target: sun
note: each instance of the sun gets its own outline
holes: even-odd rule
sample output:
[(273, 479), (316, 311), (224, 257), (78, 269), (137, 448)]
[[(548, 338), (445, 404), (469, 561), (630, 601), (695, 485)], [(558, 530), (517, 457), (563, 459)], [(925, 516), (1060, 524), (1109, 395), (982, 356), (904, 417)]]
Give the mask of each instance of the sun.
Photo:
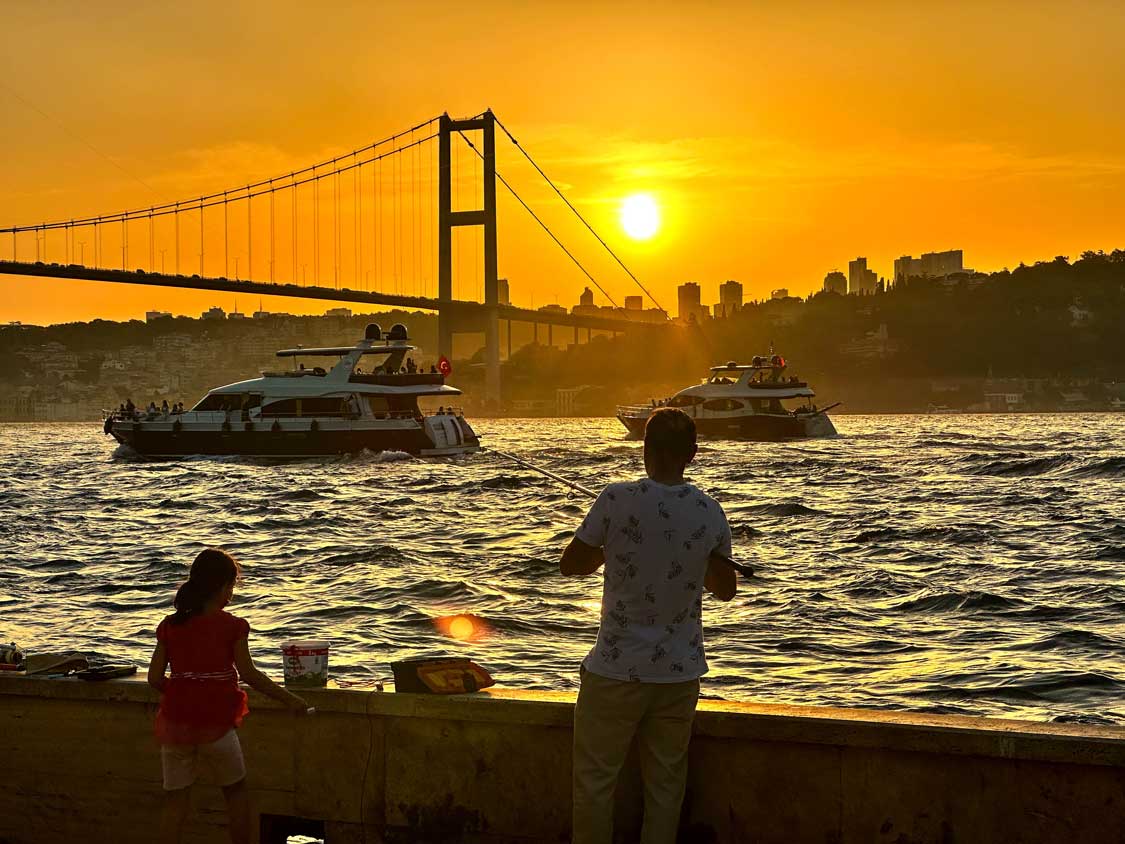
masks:
[(620, 210), (620, 218), (622, 226), (627, 235), (635, 240), (647, 240), (651, 238), (660, 230), (660, 209), (654, 198), (648, 194), (640, 193), (631, 195), (623, 200)]

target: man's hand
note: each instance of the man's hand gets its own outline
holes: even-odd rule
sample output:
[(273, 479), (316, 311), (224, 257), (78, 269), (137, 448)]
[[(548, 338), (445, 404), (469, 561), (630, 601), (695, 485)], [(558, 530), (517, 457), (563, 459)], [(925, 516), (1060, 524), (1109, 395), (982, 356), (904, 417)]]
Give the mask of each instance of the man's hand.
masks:
[(571, 576), (579, 576), (591, 574), (597, 571), (604, 563), (604, 552), (603, 548), (587, 545), (576, 537), (571, 540), (563, 554), (559, 566), (561, 574)]
[(728, 559), (716, 551), (712, 551), (709, 559), (703, 587), (721, 601), (730, 601), (736, 593), (737, 587), (737, 578), (735, 570)]

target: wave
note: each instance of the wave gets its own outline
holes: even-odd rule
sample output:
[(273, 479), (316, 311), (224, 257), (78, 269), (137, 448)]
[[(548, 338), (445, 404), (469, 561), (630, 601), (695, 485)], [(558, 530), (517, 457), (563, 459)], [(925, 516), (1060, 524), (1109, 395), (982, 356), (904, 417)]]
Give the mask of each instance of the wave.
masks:
[(1044, 474), (1061, 468), (1071, 463), (1075, 459), (1069, 455), (1058, 455), (1051, 457), (1014, 458), (994, 460), (970, 471), (969, 474), (984, 476), (1007, 477), (1024, 477)]
[(806, 506), (797, 501), (784, 501), (766, 504), (754, 505), (748, 508), (746, 512), (762, 515), (781, 517), (816, 516), (829, 515), (827, 512)]
[(1125, 477), (1125, 457), (1111, 457), (1082, 466), (1067, 473), (1072, 477), (1095, 478), (1116, 478)]
[(1020, 607), (1023, 602), (1018, 599), (1009, 598), (984, 591), (968, 590), (966, 591), (946, 591), (920, 595), (889, 607), (892, 611), (909, 612), (943, 612), (967, 610), (985, 610), (994, 611)]
[(894, 541), (942, 541), (957, 545), (977, 544), (985, 539), (985, 535), (982, 531), (970, 528), (942, 527), (926, 527), (922, 528), (881, 528), (864, 531), (858, 534), (852, 539), (852, 543), (861, 544)]
[(1092, 631), (1077, 629), (1070, 629), (1048, 635), (1032, 641), (1012, 645), (1007, 649), (1040, 652), (1057, 650), (1068, 651), (1087, 651), (1099, 656), (1109, 653), (1120, 653), (1125, 651), (1125, 643)]

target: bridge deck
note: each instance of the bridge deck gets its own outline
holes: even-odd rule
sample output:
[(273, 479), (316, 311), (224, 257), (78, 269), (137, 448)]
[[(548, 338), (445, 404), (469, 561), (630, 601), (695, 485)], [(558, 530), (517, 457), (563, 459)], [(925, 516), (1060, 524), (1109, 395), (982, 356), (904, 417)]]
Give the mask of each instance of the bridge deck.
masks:
[(499, 319), (547, 325), (570, 326), (595, 330), (622, 331), (640, 326), (653, 326), (651, 322), (618, 317), (568, 314), (555, 311), (534, 310), (507, 305), (491, 306), (477, 302), (391, 294), (369, 291), (209, 277), (175, 275), (58, 264), (0, 261), (0, 274), (146, 285), (190, 289), (360, 303), (416, 310), (432, 310), (467, 316), (483, 315), (495, 306)]

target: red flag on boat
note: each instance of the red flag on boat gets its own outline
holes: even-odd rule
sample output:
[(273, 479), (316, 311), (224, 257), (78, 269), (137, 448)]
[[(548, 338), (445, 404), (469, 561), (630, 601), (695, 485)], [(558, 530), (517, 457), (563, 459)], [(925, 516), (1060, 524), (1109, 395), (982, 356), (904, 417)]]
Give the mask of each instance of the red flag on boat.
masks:
[(442, 355), (439, 360), (438, 365), (438, 370), (443, 376), (448, 377), (452, 371), (452, 367), (450, 362), (446, 356)]

